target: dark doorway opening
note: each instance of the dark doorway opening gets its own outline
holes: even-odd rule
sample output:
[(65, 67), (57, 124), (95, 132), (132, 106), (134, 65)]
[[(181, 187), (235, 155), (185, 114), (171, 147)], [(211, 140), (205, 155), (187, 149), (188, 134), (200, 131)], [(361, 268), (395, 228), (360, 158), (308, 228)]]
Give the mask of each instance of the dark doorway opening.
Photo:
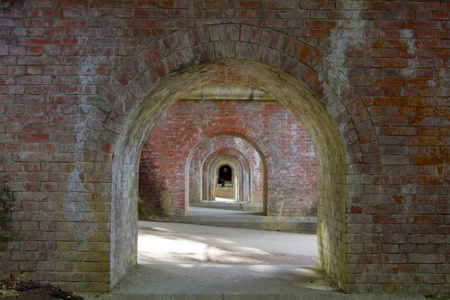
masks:
[(232, 170), (230, 166), (226, 165), (222, 166), (221, 166), (219, 170), (219, 177), (223, 179), (226, 183), (231, 183), (232, 181)]

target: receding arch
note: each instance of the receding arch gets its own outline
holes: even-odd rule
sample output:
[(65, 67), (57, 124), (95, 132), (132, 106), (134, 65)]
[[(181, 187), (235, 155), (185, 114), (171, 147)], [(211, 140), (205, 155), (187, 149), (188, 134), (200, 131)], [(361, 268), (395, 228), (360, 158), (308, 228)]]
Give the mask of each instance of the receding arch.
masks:
[[(223, 175), (223, 170), (232, 171), (227, 175), (230, 175), (230, 181), (233, 187), (233, 201), (239, 201), (238, 191), (238, 183), (236, 178), (232, 178), (232, 175), (237, 177), (237, 171), (240, 166), (238, 162), (234, 158), (230, 157), (222, 156), (221, 159), (216, 162), (213, 166), (211, 174), (212, 179), (213, 183), (215, 178), (217, 183), (217, 177)], [(220, 192), (220, 188), (219, 184), (212, 184), (212, 193), (215, 201), (217, 197), (217, 192)], [(229, 198), (228, 196), (223, 198)]]
[[(201, 147), (201, 145), (206, 143), (212, 139), (222, 137), (235, 137), (240, 139), (251, 145), (258, 155), (262, 165), (262, 183), (263, 191), (262, 193), (264, 213), (267, 213), (267, 206), (268, 202), (267, 195), (267, 178), (268, 170), (271, 166), (270, 154), (267, 148), (261, 139), (257, 135), (245, 128), (244, 124), (222, 125), (223, 121), (219, 121), (220, 126), (214, 127), (205, 127), (198, 130), (191, 134), (191, 138), (185, 142), (190, 149), (197, 149)], [(188, 157), (186, 165), (187, 167), (191, 165), (192, 159), (196, 152), (194, 151), (190, 151)], [(186, 169), (186, 178), (189, 178), (189, 173)], [(190, 193), (186, 192), (186, 197), (188, 197)], [(189, 184), (189, 180), (186, 183), (187, 186)]]
[(268, 201), (267, 196), (267, 170), (271, 168), (271, 164), (270, 153), (262, 140), (253, 132), (249, 128), (245, 128), (245, 124), (240, 124), (240, 122), (236, 121), (237, 124), (229, 125), (222, 125), (226, 120), (218, 120), (219, 126), (205, 126), (194, 131), (183, 141), (187, 145), (186, 149), (194, 149), (187, 154), (188, 158), (186, 162), (186, 178), (188, 178), (186, 182), (185, 202), (189, 201), (189, 192), (188, 188), (190, 180), (189, 181), (189, 166), (191, 166), (193, 158), (197, 153), (198, 149), (213, 140), (224, 138), (235, 138), (243, 143), (250, 145), (255, 152), (254, 156), (258, 156), (258, 158), (261, 162), (262, 172), (262, 198), (264, 210), (264, 213), (267, 213), (267, 205)]
[[(127, 68), (118, 71), (98, 98), (89, 100), (92, 105), (86, 119), (86, 129), (82, 135), (83, 143), (83, 161), (98, 165), (111, 162), (112, 183), (98, 184), (91, 196), (111, 200), (111, 272), (110, 283), (113, 287), (136, 261), (137, 203), (137, 170), (139, 155), (143, 142), (151, 127), (164, 111), (179, 99), (201, 88), (218, 85), (235, 85), (255, 88), (273, 96), (290, 109), (304, 125), (314, 145), (318, 168), (318, 215), (319, 263), (336, 282), (345, 290), (346, 199), (350, 201), (351, 194), (346, 194), (345, 183), (358, 184), (359, 177), (353, 175), (361, 171), (353, 166), (365, 160), (369, 163), (379, 164), (375, 134), (364, 103), (348, 81), (319, 51), (301, 41), (276, 31), (238, 24), (210, 25), (178, 32), (171, 35), (179, 42), (171, 46), (166, 37), (161, 43), (155, 43), (136, 57), (126, 62)], [(75, 175), (86, 172), (80, 163)], [(361, 145), (369, 143), (375, 145), (362, 149)]]
[[(211, 166), (219, 159), (226, 156), (235, 160), (240, 166), (240, 172), (243, 174), (237, 174), (242, 182), (246, 181), (248, 186), (248, 178), (244, 179), (245, 176), (249, 177), (250, 173), (250, 168), (248, 160), (242, 153), (237, 150), (232, 148), (214, 147), (201, 157), (198, 155), (194, 156), (190, 168), (189, 176), (190, 192), (190, 204), (192, 200), (197, 201), (211, 201), (212, 197), (211, 188), (214, 183), (210, 175), (211, 173)], [(239, 185), (238, 198), (242, 201), (248, 198), (248, 193), (244, 197), (244, 188), (245, 184)], [(198, 159), (199, 170), (197, 171), (192, 165), (196, 160), (196, 156)], [(192, 192), (196, 187), (196, 193)]]
[[(330, 267), (329, 272), (337, 273), (333, 277), (338, 281), (339, 276), (344, 274), (344, 259), (345, 255), (344, 250), (340, 245), (345, 237), (345, 160), (340, 137), (328, 114), (320, 103), (304, 86), (299, 94), (299, 83), (292, 78), (284, 75), (287, 82), (291, 81), (279, 90), (264, 90), (292, 109), (292, 103), (296, 104), (298, 108), (293, 111), (304, 125), (310, 136), (316, 153), (318, 165), (318, 222), (320, 245), (323, 252), (319, 254), (319, 262), (325, 268)], [(133, 158), (139, 156), (139, 150), (153, 123), (162, 113), (160, 106), (155, 103), (164, 99), (171, 102), (159, 104), (166, 109), (182, 95), (175, 93), (170, 97), (166, 87), (160, 87), (148, 96), (147, 100), (142, 102), (139, 114), (130, 118), (135, 120), (119, 139), (117, 156), (114, 161), (116, 168), (112, 170), (124, 169), (134, 173), (138, 162)], [(199, 83), (204, 87), (208, 77), (215, 78), (209, 72), (215, 73), (216, 69), (228, 65), (229, 72), (241, 72), (245, 73), (256, 68), (258, 75), (266, 71), (266, 76), (277, 82), (273, 74), (274, 70), (269, 67), (258, 63), (227, 60), (213, 62), (208, 62), (189, 67), (192, 77), (180, 74), (178, 79), (171, 78), (161, 81), (161, 85), (173, 85), (175, 80), (178, 91), (186, 86), (186, 95), (198, 88)], [(135, 178), (134, 174), (122, 175), (130, 180), (121, 183), (123, 187), (125, 182), (131, 186)], [(267, 82), (261, 83), (251, 81), (255, 88), (262, 84), (269, 89)], [(198, 84), (192, 81), (199, 74), (205, 74), (205, 78), (197, 78)], [(133, 195), (127, 196), (123, 202), (132, 202)], [(206, 129), (204, 135), (213, 135), (215, 131)], [(292, 86), (293, 90), (286, 91), (286, 85)], [(124, 190), (134, 190), (126, 185)], [(230, 132), (219, 132), (224, 135)], [(184, 210), (185, 206), (177, 209)], [(333, 218), (337, 220), (330, 223)], [(244, 81), (245, 85), (250, 83)], [(145, 122), (149, 118), (149, 123)], [(268, 185), (272, 184), (268, 180)]]
[(230, 148), (223, 148), (210, 152), (202, 162), (202, 187), (201, 196), (202, 200), (211, 201), (213, 193), (211, 188), (213, 185), (213, 178), (209, 175), (213, 173), (212, 166), (223, 156), (229, 156), (235, 158), (239, 163), (242, 167), (242, 182), (239, 188), (240, 199), (242, 199), (242, 202), (249, 202), (252, 196), (251, 191), (252, 186), (250, 180), (252, 173), (250, 163), (246, 156), (238, 150)]

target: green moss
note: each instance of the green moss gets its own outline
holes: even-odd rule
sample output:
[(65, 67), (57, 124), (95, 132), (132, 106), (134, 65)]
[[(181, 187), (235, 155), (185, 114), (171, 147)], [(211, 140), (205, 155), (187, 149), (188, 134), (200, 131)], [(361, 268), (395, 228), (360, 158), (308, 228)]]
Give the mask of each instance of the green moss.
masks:
[[(0, 183), (0, 231), (6, 231), (10, 230), (12, 222), (11, 212), (12, 204), (14, 201), (14, 195), (6, 183)], [(12, 241), (11, 237), (0, 235), (0, 251), (6, 250), (6, 243)]]
[(138, 201), (138, 219), (141, 220), (152, 220), (156, 218), (157, 219), (162, 219), (167, 217), (169, 216), (162, 214), (164, 213), (154, 211), (154, 210), (147, 206), (145, 202), (140, 199)]

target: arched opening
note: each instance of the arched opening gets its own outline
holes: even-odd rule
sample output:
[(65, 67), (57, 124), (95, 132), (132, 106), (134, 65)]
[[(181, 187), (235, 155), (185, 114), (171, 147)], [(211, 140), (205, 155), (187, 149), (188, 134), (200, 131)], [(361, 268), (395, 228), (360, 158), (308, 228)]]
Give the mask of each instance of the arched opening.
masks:
[[(96, 184), (91, 198), (105, 199), (110, 206), (108, 221), (111, 225), (110, 240), (110, 277), (109, 284), (112, 288), (136, 263), (138, 160), (145, 138), (157, 119), (173, 104), (184, 96), (203, 88), (226, 85), (253, 88), (271, 95), (292, 111), (305, 126), (315, 150), (318, 170), (317, 220), (319, 247), (318, 252), (319, 264), (341, 288), (346, 289), (346, 246), (349, 242), (347, 235), (347, 204), (353, 204), (353, 197), (363, 192), (358, 188), (363, 179), (360, 163), (379, 164), (379, 157), (376, 136), (364, 102), (343, 74), (318, 51), (304, 42), (282, 33), (253, 26), (234, 24), (219, 24), (178, 31), (162, 41), (155, 42), (136, 57), (125, 61), (123, 69), (118, 71), (107, 83), (100, 96), (90, 100), (92, 107), (87, 113), (85, 130), (82, 135), (83, 161), (73, 175), (77, 178), (86, 175), (103, 175), (105, 167), (111, 177), (110, 181)], [(85, 169), (84, 163), (92, 163), (96, 173), (91, 174), (92, 169)], [(346, 184), (352, 185), (350, 192), (346, 194)], [(371, 146), (362, 150), (360, 143)], [(268, 188), (264, 194), (271, 198), (272, 193), (267, 193)]]
[[(237, 86), (249, 86), (269, 93), (289, 108), (304, 124), (311, 138), (316, 153), (318, 168), (318, 218), (319, 264), (338, 282), (343, 280), (345, 255), (341, 242), (345, 235), (345, 208), (344, 193), (345, 173), (344, 153), (337, 131), (323, 105), (301, 84), (293, 78), (275, 69), (259, 63), (238, 61), (228, 59), (211, 61), (186, 68), (161, 81), (150, 93), (139, 101), (128, 117), (129, 122), (122, 132), (116, 146), (113, 170), (117, 170), (115, 175), (116, 198), (113, 202), (113, 211), (120, 205), (127, 207), (126, 220), (119, 217), (112, 220), (114, 227), (121, 231), (128, 226), (133, 228), (137, 217), (133, 210), (137, 201), (137, 171), (139, 152), (150, 129), (163, 112), (184, 95), (188, 95), (201, 87), (218, 85), (224, 75)], [(119, 269), (124, 269), (130, 256), (135, 263), (135, 238), (124, 236), (113, 241), (118, 245), (112, 260), (118, 263), (118, 270), (112, 274), (121, 277)], [(264, 190), (267, 198), (276, 197), (276, 193), (266, 193), (278, 183), (274, 174), (268, 174), (268, 187)], [(199, 142), (194, 139), (187, 137), (184, 141), (189, 148)], [(181, 212), (186, 209), (186, 202), (180, 201), (181, 205), (174, 203), (175, 208)], [(171, 199), (184, 198), (184, 191), (176, 191), (177, 195), (173, 195)], [(277, 207), (268, 207), (268, 211), (276, 211)], [(112, 232), (114, 236), (121, 237), (120, 232)], [(273, 164), (272, 158), (269, 157), (267, 164)], [(270, 152), (263, 147), (262, 152)], [(130, 234), (136, 236), (134, 229)], [(186, 158), (187, 153), (181, 153)]]
[(261, 204), (261, 210), (257, 211), (263, 211), (262, 205), (264, 201), (264, 174), (267, 173), (266, 169), (266, 165), (260, 155), (261, 151), (257, 148), (245, 138), (238, 136), (238, 132), (235, 131), (222, 134), (220, 131), (233, 129), (221, 127), (210, 127), (206, 131), (214, 134), (214, 137), (199, 131), (195, 136), (201, 137), (198, 145), (193, 148), (190, 155), (186, 182), (188, 185), (188, 200), (189, 204), (205, 201), (214, 201), (214, 192), (218, 186), (218, 170), (214, 170), (214, 166), (223, 158), (227, 158), (235, 166), (238, 171), (233, 173), (237, 180), (232, 182), (235, 189), (236, 196), (234, 197), (237, 202), (249, 202)]
[(225, 160), (221, 162), (214, 167), (213, 175), (216, 179), (217, 184), (213, 188), (214, 201), (226, 201), (231, 202), (237, 201), (236, 193), (237, 189), (237, 181), (234, 177), (237, 172), (234, 163)]
[[(214, 191), (218, 184), (217, 176), (214, 171), (214, 168), (218, 163), (233, 162), (236, 168), (236, 172), (234, 174), (235, 197), (235, 201), (240, 202), (248, 202), (249, 200), (251, 186), (250, 183), (250, 166), (248, 161), (243, 154), (234, 149), (220, 149), (209, 154), (203, 161), (202, 175), (201, 197), (202, 201), (214, 201)], [(190, 203), (192, 203), (192, 199), (190, 199)]]
[[(169, 149), (176, 148), (181, 152), (184, 146), (170, 143), (174, 140), (182, 140), (185, 144), (193, 145), (184, 139), (179, 138), (182, 136), (192, 136), (200, 143), (194, 147), (190, 147), (190, 163), (186, 165), (189, 177), (186, 181), (189, 185), (189, 189), (184, 192), (190, 196), (186, 201), (189, 206), (187, 210), (185, 220), (178, 218), (182, 223), (181, 227), (190, 222), (201, 213), (203, 218), (211, 217), (210, 212), (205, 213), (205, 206), (196, 204), (196, 199), (203, 199), (198, 196), (199, 185), (196, 179), (200, 170), (206, 171), (206, 177), (210, 178), (209, 182), (212, 189), (212, 197), (211, 201), (222, 202), (220, 209), (218, 205), (214, 205), (215, 215), (219, 209), (222, 212), (214, 216), (218, 219), (223, 222), (222, 216), (227, 213), (236, 217), (234, 223), (242, 222), (246, 220), (237, 216), (239, 214), (230, 209), (229, 202), (240, 200), (232, 194), (239, 189), (234, 189), (241, 181), (236, 179), (240, 162), (236, 159), (239, 155), (235, 152), (243, 153), (240, 150), (249, 152), (248, 147), (239, 148), (239, 144), (251, 144), (241, 137), (229, 135), (233, 131), (238, 134), (237, 130), (233, 130), (229, 124), (237, 128), (237, 124), (231, 109), (226, 108), (235, 104), (229, 103), (219, 102), (221, 115), (227, 116), (227, 118), (219, 118), (216, 126), (209, 124), (215, 124), (215, 119), (209, 119), (201, 113), (204, 109), (210, 115), (215, 113), (212, 109), (213, 105), (209, 105), (203, 102), (200, 104), (186, 101), (182, 99), (166, 110), (162, 118), (155, 122), (154, 127), (166, 128), (164, 131), (160, 130), (150, 135), (148, 139), (157, 139), (156, 144), (162, 144), (165, 153)], [(144, 248), (142, 240), (142, 229), (146, 227), (151, 228), (156, 225), (159, 230), (165, 229), (166, 223), (154, 225), (151, 223), (145, 223), (140, 223), (139, 242), (139, 262), (143, 262), (147, 259), (153, 259), (151, 243), (160, 245), (164, 243), (173, 244), (179, 231), (173, 232), (174, 236), (168, 241), (153, 241), (152, 233), (147, 233), (144, 238), (148, 243), (148, 248)], [(261, 111), (267, 114), (269, 110), (277, 111), (280, 118), (272, 118), (272, 115), (266, 116), (265, 123), (275, 121), (284, 125), (288, 125), (296, 118), (290, 118), (284, 122), (280, 122), (282, 117), (288, 118), (279, 111), (282, 107), (284, 111), (291, 113), (278, 103), (267, 103), (255, 103), (254, 108), (260, 104), (262, 107)], [(204, 259), (205, 264), (212, 261), (216, 256), (212, 245), (206, 243), (201, 246), (207, 248), (207, 259), (201, 253), (190, 251), (188, 256)], [(212, 135), (203, 134), (204, 130), (198, 129), (202, 122), (197, 122), (198, 119), (205, 119), (208, 125), (206, 129)], [(189, 248), (186, 242), (183, 245), (167, 251), (170, 253), (178, 253), (180, 248)], [(206, 234), (209, 240), (217, 238), (212, 231)], [(249, 159), (253, 161), (255, 165), (262, 165), (261, 160), (255, 161), (255, 156)], [(255, 118), (246, 118), (241, 117), (243, 122), (250, 120), (255, 125)], [(274, 131), (281, 136), (281, 126), (274, 127)], [(215, 130), (217, 128), (230, 131), (223, 134)], [(160, 138), (162, 136), (167, 136), (167, 144), (163, 143)], [(260, 110), (256, 110), (255, 115), (256, 118), (261, 118)], [(274, 237), (270, 242), (274, 244), (279, 243), (279, 240)], [(259, 261), (259, 265), (266, 265), (268, 259)], [(282, 160), (282, 152), (279, 152), (278, 161), (279, 165)], [(252, 217), (261, 215), (251, 210)], [(173, 170), (166, 160), (166, 169)], [(173, 222), (178, 219), (170, 217), (166, 220)], [(217, 221), (218, 226), (225, 226), (229, 225)], [(240, 110), (244, 110), (245, 105), (241, 103), (239, 106)], [(309, 256), (316, 258), (316, 250)], [(191, 128), (196, 128), (195, 134), (191, 134), (190, 129), (195, 130)], [(317, 260), (311, 259), (309, 263), (315, 264)], [(298, 181), (292, 181), (292, 184), (299, 185)], [(237, 258), (238, 261), (244, 262), (247, 260)], [(258, 151), (251, 147), (254, 151), (259, 156)], [(224, 173), (231, 173), (228, 178)], [(257, 136), (262, 133), (254, 132)], [(247, 214), (247, 210), (240, 210)], [(300, 239), (298, 243), (304, 245)], [(296, 156), (301, 156), (300, 151)], [(255, 168), (253, 173), (258, 173)], [(233, 241), (225, 241), (229, 244)], [(218, 178), (224, 179), (219, 182)], [(229, 128), (224, 128), (227, 124)], [(288, 129), (292, 129), (292, 124)], [(169, 260), (165, 255), (165, 260)], [(203, 277), (203, 273), (198, 276)], [(279, 140), (273, 140), (274, 143)], [(259, 172), (261, 175), (265, 172)], [(226, 267), (232, 269), (232, 266)], [(247, 104), (247, 108), (251, 107)], [(258, 231), (257, 235), (261, 235)], [(191, 110), (189, 106), (193, 107)]]
[(220, 167), (218, 171), (218, 177), (221, 179), (219, 183), (221, 183), (222, 186), (228, 185), (232, 185), (233, 183), (233, 176), (234, 176), (232, 168), (229, 165), (225, 164)]

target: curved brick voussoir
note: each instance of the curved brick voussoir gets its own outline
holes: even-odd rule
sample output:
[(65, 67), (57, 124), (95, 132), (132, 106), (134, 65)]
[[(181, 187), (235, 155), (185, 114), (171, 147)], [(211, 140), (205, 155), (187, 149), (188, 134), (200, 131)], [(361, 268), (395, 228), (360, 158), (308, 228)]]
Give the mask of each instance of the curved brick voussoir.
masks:
[[(345, 191), (344, 182), (345, 170), (344, 165), (362, 162), (377, 163), (377, 144), (373, 142), (373, 129), (364, 104), (344, 75), (317, 49), (300, 40), (275, 30), (246, 25), (232, 24), (221, 24), (182, 29), (155, 42), (125, 63), (111, 78), (94, 105), (108, 114), (102, 115), (103, 127), (101, 135), (90, 135), (89, 145), (97, 145), (98, 151), (97, 157), (108, 157), (101, 153), (113, 152), (112, 211), (131, 210), (132, 205), (123, 207), (124, 203), (137, 203), (137, 173), (139, 154), (148, 133), (160, 116), (180, 98), (202, 88), (220, 85), (234, 85), (254, 88), (269, 94), (291, 109), (304, 125), (310, 136), (315, 149), (318, 163), (318, 204), (319, 236), (343, 240), (345, 227), (341, 223), (325, 226), (329, 219), (339, 211), (340, 221), (345, 220)], [(245, 130), (248, 124), (239, 128), (231, 124), (222, 127), (204, 128), (200, 131), (203, 138), (220, 133), (245, 137), (256, 146), (269, 170), (276, 162), (276, 157), (269, 150), (271, 146)], [(112, 272), (112, 286), (130, 268), (123, 262), (135, 260), (132, 243), (135, 239), (127, 239), (119, 233), (113, 243), (115, 268)], [(319, 262), (344, 288), (344, 271), (340, 269), (345, 261), (345, 255), (342, 249), (328, 250), (334, 247), (324, 240)], [(279, 203), (270, 204), (270, 199), (284, 196), (276, 192), (277, 179), (269, 180), (267, 190), (268, 212), (275, 214), (280, 207)], [(181, 213), (185, 210), (184, 190), (170, 195), (173, 202), (168, 204), (169, 209)], [(188, 135), (183, 144), (192, 149), (201, 141), (200, 136)], [(118, 228), (132, 227), (129, 219), (118, 218), (111, 221)], [(188, 148), (176, 149), (176, 155), (185, 159), (190, 156)], [(363, 155), (360, 144), (355, 142), (355, 138), (368, 140)], [(336, 260), (330, 261), (326, 253), (332, 253)], [(95, 121), (92, 126), (95, 131), (99, 129)], [(136, 213), (132, 213), (131, 220), (137, 218)], [(363, 179), (354, 177), (351, 181)]]
[[(320, 100), (323, 96), (323, 84), (329, 85), (339, 98), (332, 100), (340, 102), (340, 99), (351, 99), (347, 94), (352, 90), (356, 94), (350, 83), (345, 78), (331, 63), (325, 63), (326, 59), (319, 51), (302, 41), (293, 39), (285, 34), (271, 30), (246, 25), (230, 24), (209, 25), (193, 29), (181, 30), (153, 44), (139, 54), (139, 58), (129, 63), (115, 75), (115, 82), (131, 91), (134, 95), (149, 91), (151, 87), (145, 79), (149, 79), (153, 83), (170, 74), (191, 65), (210, 60), (225, 58), (231, 58), (258, 61), (284, 71), (306, 85)], [(323, 77), (325, 81), (318, 80), (317, 76)], [(294, 60), (287, 60), (290, 56)], [(147, 69), (143, 70), (143, 64)], [(131, 83), (137, 81), (135, 85)]]
[(221, 125), (210, 128), (205, 127), (198, 131), (194, 132), (183, 141), (182, 144), (187, 145), (182, 156), (188, 158), (188, 161), (190, 161), (193, 153), (191, 150), (197, 148), (200, 143), (207, 138), (210, 138), (225, 135), (237, 136), (242, 138), (254, 146), (261, 155), (265, 164), (266, 162), (269, 166), (272, 164), (270, 151), (267, 149), (269, 149), (261, 139), (253, 132), (244, 128), (251, 128), (249, 124), (239, 124), (240, 120), (236, 120), (237, 125), (229, 126), (225, 126)]
[[(317, 191), (301, 198), (293, 185), (277, 190), (293, 174), (308, 173), (288, 165), (274, 176), (268, 168), (267, 199), (290, 199), (269, 205), (268, 212), (294, 213), (304, 203), (317, 204), (318, 263), (344, 291), (355, 293), (399, 293), (450, 294), (448, 220), (448, 165), (449, 33), (449, 1), (300, 1), (148, 0), (136, 1), (13, 0), (0, 2), (0, 176), (17, 195), (12, 236), (17, 239), (0, 257), (0, 276), (7, 277), (12, 273), (26, 271), (28, 279), (58, 283), (64, 288), (81, 291), (108, 291), (128, 272), (137, 260), (137, 210), (139, 195), (139, 161), (149, 135), (169, 109), (194, 92), (226, 87), (259, 91), (284, 104), (303, 125), (304, 131), (296, 131), (279, 116), (271, 118), (295, 134), (286, 137), (280, 129), (275, 138), (290, 140), (308, 135), (308, 145), (314, 147)], [(311, 152), (300, 146), (271, 151), (278, 144), (272, 138), (259, 138), (269, 154), (268, 165), (279, 167), (285, 152), (295, 158)], [(171, 201), (167, 206), (182, 214), (186, 188), (184, 183), (176, 189), (152, 189), (154, 193)], [(187, 154), (184, 148), (175, 144), (160, 151), (174, 156)], [(186, 177), (183, 163), (166, 168), (172, 176)], [(236, 101), (239, 115), (249, 103), (263, 102), (250, 97)], [(253, 125), (259, 120), (268, 120), (264, 110), (249, 123)], [(210, 129), (201, 129), (211, 135), (217, 124), (209, 122)], [(233, 124), (227, 123), (221, 133), (231, 132)], [(176, 128), (185, 132), (188, 137), (186, 122)], [(245, 132), (236, 129), (235, 136), (245, 136)], [(149, 170), (154, 171), (162, 167), (149, 164)], [(312, 184), (306, 178), (301, 187)]]

